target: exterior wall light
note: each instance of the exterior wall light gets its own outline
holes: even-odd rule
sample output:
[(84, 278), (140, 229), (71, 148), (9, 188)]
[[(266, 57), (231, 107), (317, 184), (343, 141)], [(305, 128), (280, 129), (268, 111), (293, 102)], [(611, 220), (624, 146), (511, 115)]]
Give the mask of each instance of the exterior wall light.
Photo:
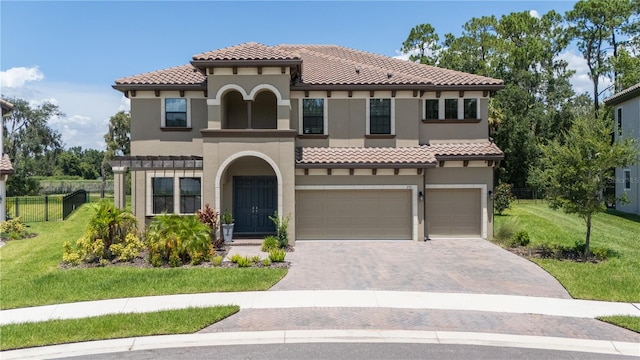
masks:
[(419, 191), (418, 196), (419, 201), (423, 201), (424, 199), (424, 193), (421, 191)]

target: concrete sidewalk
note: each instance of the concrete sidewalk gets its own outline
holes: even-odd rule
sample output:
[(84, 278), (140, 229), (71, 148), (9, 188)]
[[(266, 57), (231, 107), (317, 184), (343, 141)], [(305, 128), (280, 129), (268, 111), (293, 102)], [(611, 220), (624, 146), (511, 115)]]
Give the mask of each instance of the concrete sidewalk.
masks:
[(162, 310), (234, 304), (243, 309), (320, 308), (381, 308), (459, 310), (522, 314), (535, 314), (566, 317), (588, 318), (615, 315), (640, 316), (640, 304), (509, 295), (444, 293), (392, 291), (362, 290), (300, 290), (298, 291), (273, 291), (188, 294), (114, 299), (62, 304), (5, 310), (0, 311), (0, 325), (24, 322), (37, 322), (55, 319), (70, 319), (120, 313), (138, 313)]

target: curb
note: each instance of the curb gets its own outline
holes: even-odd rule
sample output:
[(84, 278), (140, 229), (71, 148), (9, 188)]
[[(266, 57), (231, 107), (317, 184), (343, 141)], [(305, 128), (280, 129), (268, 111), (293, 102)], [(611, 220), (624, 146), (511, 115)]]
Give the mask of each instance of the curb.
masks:
[(640, 345), (636, 343), (598, 340), (487, 333), (432, 331), (378, 330), (294, 330), (290, 331), (268, 331), (152, 336), (77, 343), (6, 351), (0, 353), (3, 360), (24, 359), (57, 358), (157, 349), (235, 345), (264, 344), (331, 343), (408, 343), (487, 346), (553, 350), (631, 356), (640, 356)]

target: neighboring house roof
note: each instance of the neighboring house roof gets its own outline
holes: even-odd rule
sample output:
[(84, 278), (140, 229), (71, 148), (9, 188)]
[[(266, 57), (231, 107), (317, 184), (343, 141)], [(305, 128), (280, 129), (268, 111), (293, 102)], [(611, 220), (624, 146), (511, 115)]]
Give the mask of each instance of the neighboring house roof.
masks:
[(482, 142), (480, 143), (453, 143), (426, 145), (411, 147), (388, 147), (384, 148), (378, 147), (300, 147), (296, 148), (296, 166), (301, 167), (385, 167), (415, 167), (419, 165), (426, 167), (433, 167), (440, 160), (500, 160), (504, 158), (504, 154), (494, 143)]
[(499, 89), (503, 87), (502, 80), (435, 67), (334, 45), (286, 45), (268, 46), (256, 43), (247, 43), (194, 55), (192, 64), (147, 73), (116, 80), (115, 88), (121, 90), (131, 89), (137, 85), (146, 87), (150, 85), (165, 86), (192, 85), (200, 83), (204, 87), (206, 77), (202, 74), (207, 66), (228, 66), (289, 65), (294, 66), (299, 76), (293, 86), (302, 89), (306, 87), (315, 89), (336, 87), (361, 86), (405, 87), (427, 89), (465, 88), (484, 89)]
[(14, 169), (8, 155), (4, 154), (0, 159), (0, 175), (10, 174), (14, 174)]
[(0, 106), (2, 111), (2, 115), (4, 115), (9, 112), (13, 109), (13, 104), (3, 99), (0, 99)]
[(622, 91), (617, 93), (610, 97), (604, 100), (605, 104), (610, 106), (619, 104), (627, 100), (640, 96), (640, 82)]

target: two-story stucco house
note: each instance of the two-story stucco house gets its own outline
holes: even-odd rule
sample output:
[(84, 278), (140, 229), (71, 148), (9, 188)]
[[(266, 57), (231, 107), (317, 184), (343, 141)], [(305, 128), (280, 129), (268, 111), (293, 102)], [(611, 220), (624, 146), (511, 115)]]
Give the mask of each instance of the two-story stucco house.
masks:
[[(631, 137), (640, 140), (640, 83), (633, 86), (605, 99), (605, 104), (612, 107), (614, 112), (615, 130), (615, 138)], [(615, 171), (616, 182), (615, 187), (616, 197), (620, 197), (625, 194), (630, 203), (616, 204), (616, 209), (626, 212), (640, 214), (640, 163), (626, 168), (617, 168)]]
[(236, 235), (257, 236), (275, 231), (268, 216), (276, 213), (290, 217), (289, 230), (291, 240), (356, 239), (385, 240), (421, 240), (429, 238), (491, 237), (494, 169), (504, 154), (488, 137), (488, 99), (504, 85), (501, 80), (442, 69), (338, 46), (324, 45), (267, 45), (247, 43), (194, 55), (190, 64), (119, 79), (112, 86), (131, 99), (131, 156), (120, 157), (111, 163), (116, 177), (116, 205), (124, 206), (123, 172), (130, 168), (132, 179), (132, 210), (142, 223), (163, 212), (189, 214), (208, 203), (217, 210), (233, 212)]

